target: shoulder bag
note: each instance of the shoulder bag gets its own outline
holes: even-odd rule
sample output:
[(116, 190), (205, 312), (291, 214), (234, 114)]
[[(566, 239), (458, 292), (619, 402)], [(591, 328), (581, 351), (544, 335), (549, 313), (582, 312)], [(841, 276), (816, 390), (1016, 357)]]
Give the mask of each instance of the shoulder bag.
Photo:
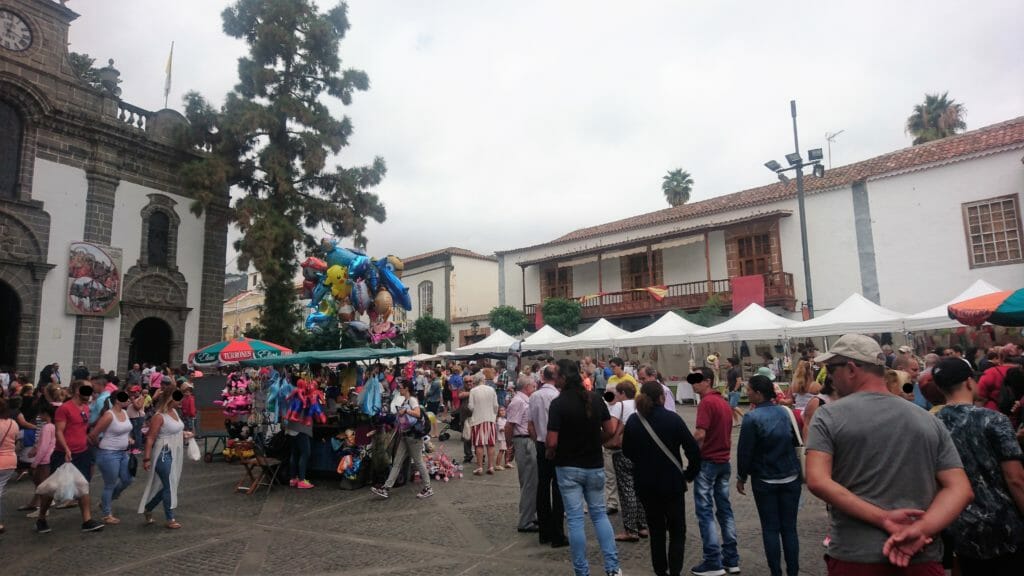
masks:
[(804, 474), (805, 464), (805, 454), (806, 448), (793, 410), (786, 407), (783, 407), (786, 411), (790, 420), (794, 437), (794, 443), (800, 467), (801, 474)]
[(645, 429), (656, 444), (677, 469), (685, 478), (685, 471), (677, 456), (673, 456), (672, 452), (667, 448), (640, 412), (636, 412), (637, 416)]

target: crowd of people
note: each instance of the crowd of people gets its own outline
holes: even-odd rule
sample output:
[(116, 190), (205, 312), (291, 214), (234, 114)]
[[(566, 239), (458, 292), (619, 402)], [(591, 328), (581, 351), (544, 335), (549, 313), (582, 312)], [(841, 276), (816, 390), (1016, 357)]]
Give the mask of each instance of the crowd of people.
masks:
[(94, 532), (121, 522), (114, 510), (114, 502), (135, 479), (139, 462), (148, 475), (143, 498), (137, 510), (147, 524), (153, 524), (153, 510), (162, 505), (167, 528), (176, 529), (181, 527), (174, 514), (186, 440), (192, 437), (195, 429), (196, 410), (191, 371), (185, 365), (175, 369), (166, 366), (134, 365), (123, 379), (113, 372), (102, 370), (90, 375), (83, 365), (77, 366), (68, 379), (62, 378), (57, 363), (42, 369), (37, 384), (33, 384), (23, 375), (6, 373), (0, 392), (0, 533), (5, 531), (3, 512), (4, 489), (10, 481), (31, 480), (37, 488), (65, 463), (70, 463), (88, 483), (96, 471), (102, 476), (103, 486), (100, 504), (101, 518), (94, 518), (88, 490), (71, 501), (55, 502), (51, 496), (39, 494), (15, 509), (35, 521), (35, 531), (42, 534), (51, 532), (47, 517), (52, 508), (80, 508), (82, 532)]
[[(801, 544), (797, 529), (805, 485), (828, 505), (830, 529), (822, 535), (829, 575), (853, 574), (1018, 574), (1024, 565), (1024, 470), (1021, 453), (1024, 382), (1020, 348), (1013, 343), (975, 352), (968, 360), (956, 345), (919, 356), (908, 346), (893, 350), (866, 336), (846, 335), (822, 355), (808, 346), (792, 368), (789, 386), (783, 391), (776, 381), (779, 373), (769, 357), (746, 378), (739, 358), (711, 359), (686, 377), (699, 399), (694, 430), (677, 415), (672, 393), (654, 366), (633, 366), (621, 359), (570, 361), (545, 357), (516, 371), (487, 361), (439, 366), (418, 390), (440, 396), (442, 409), (460, 411), (465, 422), (466, 463), (477, 462), (476, 473), (493, 473), (492, 449), (498, 409), (508, 409), (499, 432), (519, 473), (520, 497), (516, 528), (521, 532), (537, 534), (540, 545), (569, 546), (575, 574), (589, 574), (583, 525), (589, 514), (608, 574), (619, 574), (617, 547), (648, 539), (655, 574), (683, 574), (686, 530), (685, 494), (690, 483), (703, 554), (688, 572), (697, 576), (736, 574), (741, 570), (732, 498), (751, 495), (760, 519), (763, 556), (771, 575), (798, 575)], [(616, 534), (609, 517), (619, 516), (622, 530)], [(739, 407), (744, 394), (750, 407)]]
[[(537, 535), (539, 545), (568, 548), (575, 574), (590, 574), (584, 525), (589, 515), (607, 576), (621, 574), (618, 549), (647, 539), (655, 575), (683, 574), (686, 531), (686, 496), (690, 483), (702, 550), (689, 572), (696, 576), (721, 576), (742, 571), (732, 499), (752, 496), (760, 522), (763, 559), (771, 576), (799, 574), (801, 541), (797, 529), (805, 485), (827, 505), (831, 525), (821, 536), (829, 575), (890, 574), (1019, 574), (1024, 564), (1024, 467), (1022, 463), (1024, 380), (1020, 347), (1011, 343), (965, 354), (955, 345), (918, 356), (911, 347), (883, 347), (870, 337), (850, 334), (838, 339), (824, 355), (804, 348), (784, 391), (770, 359), (746, 372), (739, 358), (710, 358), (686, 377), (699, 401), (693, 430), (677, 413), (673, 394), (656, 367), (610, 358), (607, 362), (540, 357), (516, 368), (487, 360), (396, 370), (380, 390), (400, 428), (394, 463), (385, 481), (371, 489), (376, 496), (388, 499), (408, 455), (421, 477), (420, 499), (434, 495), (422, 452), (443, 424), (463, 432), (464, 460), (478, 477), (516, 469), (520, 486), (516, 530)], [(184, 441), (194, 428), (195, 408), (187, 366), (177, 370), (133, 367), (123, 382), (115, 374), (74, 374), (65, 387), (56, 364), (41, 373), (39, 386), (8, 376), (0, 403), (0, 503), (6, 482), (24, 476), (39, 484), (63, 462), (70, 462), (88, 479), (96, 468), (102, 474), (101, 519), (92, 519), (89, 495), (57, 505), (80, 507), (83, 532), (118, 523), (113, 503), (133, 479), (127, 464), (137, 454), (150, 475), (138, 510), (147, 525), (162, 505), (168, 529), (181, 527), (174, 517)], [(36, 519), (37, 532), (48, 532), (49, 498), (38, 496), (18, 509)]]

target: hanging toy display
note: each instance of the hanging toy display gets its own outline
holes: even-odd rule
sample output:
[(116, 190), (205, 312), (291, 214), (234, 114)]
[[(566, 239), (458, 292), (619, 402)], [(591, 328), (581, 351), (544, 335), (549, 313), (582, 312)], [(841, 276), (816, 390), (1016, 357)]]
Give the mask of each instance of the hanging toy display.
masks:
[(316, 381), (308, 377), (303, 377), (298, 380), (295, 387), (287, 397), (288, 407), (286, 417), (288, 421), (300, 423), (310, 427), (315, 423), (324, 424), (328, 421), (323, 411), (322, 406), (324, 399), (324, 394), (319, 388)]
[[(354, 339), (377, 344), (396, 338), (401, 329), (391, 320), (395, 306), (411, 311), (411, 299), (408, 288), (400, 281), (405, 266), (398, 257), (391, 255), (379, 260), (372, 259), (360, 251), (339, 246), (337, 240), (326, 238), (321, 241), (322, 258), (311, 257), (302, 262), (303, 282), (303, 297), (309, 299), (312, 311), (305, 320), (306, 330), (316, 333), (338, 324)], [(368, 314), (370, 323), (359, 322), (361, 314)]]
[(225, 416), (229, 418), (248, 415), (252, 411), (253, 397), (251, 383), (248, 377), (243, 372), (234, 372), (228, 378), (227, 384), (222, 391), (220, 400), (214, 400), (214, 404), (220, 406)]

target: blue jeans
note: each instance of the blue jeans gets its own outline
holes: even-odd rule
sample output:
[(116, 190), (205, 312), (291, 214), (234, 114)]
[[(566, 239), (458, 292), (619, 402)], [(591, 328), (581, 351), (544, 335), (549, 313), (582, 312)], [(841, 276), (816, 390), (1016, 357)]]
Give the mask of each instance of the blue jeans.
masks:
[(503, 388), (498, 388), (496, 392), (498, 403), (499, 406), (505, 406), (506, 395), (507, 391)]
[(297, 435), (292, 437), (293, 440), (290, 458), (290, 477), (301, 480), (305, 480), (309, 458), (311, 453), (310, 436), (299, 432)]
[(133, 449), (141, 451), (144, 447), (144, 437), (142, 433), (142, 428), (145, 422), (145, 417), (130, 418), (133, 428), (132, 433), (134, 441)]
[(152, 512), (158, 505), (162, 503), (166, 520), (171, 522), (174, 518), (173, 511), (171, 507), (172, 500), (171, 491), (170, 477), (172, 466), (172, 456), (170, 451), (165, 448), (156, 457), (153, 465), (156, 476), (160, 479), (162, 486), (160, 490), (151, 499), (145, 506), (146, 512)]
[[(696, 514), (703, 544), (703, 560), (707, 568), (739, 567), (739, 559), (737, 547), (736, 527), (729, 497), (729, 484), (731, 469), (729, 462), (715, 463), (706, 460), (701, 462), (700, 472), (694, 481), (694, 501)], [(717, 516), (718, 528), (714, 525)], [(721, 540), (718, 531), (719, 526), (721, 531)]]
[(572, 561), (576, 576), (589, 576), (590, 572), (586, 552), (586, 537), (584, 527), (584, 501), (586, 503), (604, 559), (604, 571), (613, 573), (619, 569), (619, 563), (613, 529), (607, 516), (604, 498), (605, 477), (603, 468), (556, 467), (557, 482), (562, 498), (567, 520)]
[(784, 552), (786, 563), (786, 572), (788, 576), (796, 576), (799, 572), (799, 541), (797, 533), (797, 518), (799, 502), (802, 489), (800, 478), (785, 484), (770, 484), (754, 478), (751, 485), (762, 529), (763, 544), (768, 565), (772, 576), (781, 576), (780, 552)]
[(102, 475), (104, 483), (101, 504), (101, 510), (104, 516), (111, 516), (111, 501), (118, 498), (123, 491), (132, 483), (133, 479), (128, 470), (128, 452), (124, 450), (116, 450), (98, 449), (96, 459), (96, 463)]

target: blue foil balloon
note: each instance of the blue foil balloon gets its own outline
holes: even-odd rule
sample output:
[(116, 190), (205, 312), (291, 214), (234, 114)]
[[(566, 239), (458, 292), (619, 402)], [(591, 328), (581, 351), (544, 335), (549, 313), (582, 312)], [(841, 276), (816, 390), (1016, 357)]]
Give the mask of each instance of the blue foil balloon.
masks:
[(406, 310), (411, 310), (411, 299), (408, 290), (390, 267), (385, 266), (379, 269), (381, 282), (391, 295), (394, 303)]

